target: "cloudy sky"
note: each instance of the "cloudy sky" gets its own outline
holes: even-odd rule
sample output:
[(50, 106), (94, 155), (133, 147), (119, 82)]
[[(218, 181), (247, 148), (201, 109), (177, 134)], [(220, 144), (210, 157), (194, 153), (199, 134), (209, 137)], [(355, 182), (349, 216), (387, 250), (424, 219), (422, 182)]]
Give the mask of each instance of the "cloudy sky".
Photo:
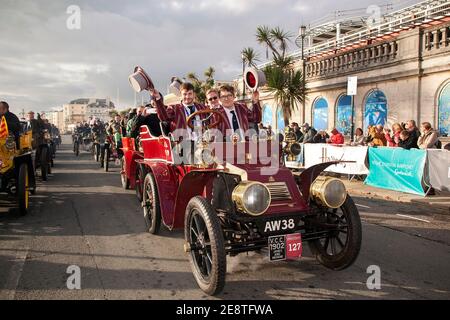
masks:
[[(163, 0), (159, 1), (147, 0), (122, 1), (118, 0), (41, 0), (37, 1), (15, 0), (0, 0), (0, 100), (9, 101), (13, 112), (17, 113), (21, 110), (49, 110), (77, 98), (87, 97), (110, 98), (116, 103), (118, 91), (120, 99), (120, 107), (134, 104), (134, 94), (128, 83), (128, 76), (136, 65), (142, 65), (152, 77), (157, 87), (164, 93), (171, 76), (182, 76), (191, 71), (200, 76), (209, 65), (216, 69), (216, 80), (231, 80), (241, 72), (240, 50), (251, 45), (260, 52), (261, 59), (265, 56), (265, 50), (255, 42), (255, 30), (258, 25), (279, 26), (295, 35), (301, 23), (308, 24), (337, 10), (365, 8), (371, 5), (392, 3), (396, 6), (417, 1), (395, 0), (307, 0)], [(73, 4), (81, 9), (81, 30), (71, 30), (67, 28), (67, 21), (70, 17), (66, 10)], [(292, 42), (291, 50), (297, 49)]]

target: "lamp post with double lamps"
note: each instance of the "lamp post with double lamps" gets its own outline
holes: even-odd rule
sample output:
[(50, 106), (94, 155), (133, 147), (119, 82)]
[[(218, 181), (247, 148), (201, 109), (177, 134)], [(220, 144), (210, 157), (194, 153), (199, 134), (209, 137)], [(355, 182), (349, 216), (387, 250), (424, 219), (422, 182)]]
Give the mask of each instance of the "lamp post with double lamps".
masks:
[(245, 57), (244, 53), (241, 54), (242, 64), (242, 69), (243, 85), (243, 101), (245, 101), (246, 93), (245, 77)]
[[(304, 86), (306, 82), (306, 78), (305, 71), (306, 65), (304, 57), (304, 40), (306, 36), (306, 27), (305, 25), (301, 25), (299, 29), (299, 35), (301, 39), (301, 50), (302, 68), (303, 84)], [(305, 88), (303, 88), (302, 115), (302, 120), (304, 124), (305, 122), (305, 109), (306, 105), (305, 98), (306, 100), (305, 93)]]

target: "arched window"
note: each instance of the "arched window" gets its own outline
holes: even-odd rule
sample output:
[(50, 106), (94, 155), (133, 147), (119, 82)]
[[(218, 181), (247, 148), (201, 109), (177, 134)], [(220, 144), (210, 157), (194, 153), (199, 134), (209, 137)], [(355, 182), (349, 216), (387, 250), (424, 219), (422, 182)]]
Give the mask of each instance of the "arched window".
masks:
[(313, 122), (312, 124), (315, 129), (319, 131), (320, 130), (327, 130), (328, 128), (328, 104), (327, 102), (323, 97), (316, 99), (313, 105)]
[(264, 126), (271, 125), (273, 128), (273, 115), (271, 106), (269, 104), (265, 104), (263, 107), (262, 112), (262, 122)]
[(439, 131), (442, 136), (448, 136), (450, 133), (450, 82), (445, 85), (439, 96), (438, 107), (438, 125)]
[(335, 127), (344, 135), (350, 135), (351, 133), (352, 117), (352, 113), (351, 96), (345, 95), (341, 95), (338, 99), (336, 107), (336, 123)]
[(370, 125), (376, 125), (380, 124), (384, 126), (387, 121), (388, 105), (386, 97), (384, 93), (379, 90), (374, 90), (367, 96), (364, 109), (364, 123), (365, 129)]
[(279, 132), (282, 132), (284, 130), (285, 126), (284, 118), (282, 109), (283, 108), (279, 107), (277, 109), (277, 128)]

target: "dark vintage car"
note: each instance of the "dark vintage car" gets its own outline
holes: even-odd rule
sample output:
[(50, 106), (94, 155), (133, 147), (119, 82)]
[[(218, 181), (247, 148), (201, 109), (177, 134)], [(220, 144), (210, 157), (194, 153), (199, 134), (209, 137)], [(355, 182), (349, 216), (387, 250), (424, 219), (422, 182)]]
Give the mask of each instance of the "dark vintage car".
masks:
[[(361, 243), (361, 224), (358, 210), (342, 182), (335, 178), (320, 176), (324, 169), (338, 162), (325, 163), (309, 168), (297, 176), (282, 164), (283, 154), (277, 153), (280, 148), (286, 152), (293, 148), (282, 149), (271, 137), (251, 139), (246, 141), (214, 142), (208, 138), (199, 139), (196, 143), (195, 155), (210, 155), (190, 164), (176, 162), (176, 143), (173, 137), (165, 135), (154, 137), (145, 125), (139, 131), (144, 154), (143, 159), (136, 159), (137, 166), (142, 166), (145, 177), (142, 185), (144, 217), (148, 231), (153, 234), (159, 233), (162, 224), (171, 230), (184, 228), (185, 240), (184, 249), (188, 256), (196, 282), (205, 293), (215, 295), (224, 288), (226, 273), (226, 257), (250, 251), (269, 252), (270, 260), (274, 261), (300, 257), (303, 244), (307, 242), (316, 259), (326, 267), (333, 270), (341, 270), (351, 266), (359, 254)], [(275, 158), (277, 170), (269, 174), (263, 172), (270, 166), (259, 160), (260, 148), (269, 150), (270, 157)], [(217, 161), (216, 153), (222, 153), (224, 161)], [(199, 114), (195, 113), (187, 120), (192, 128), (191, 120)], [(201, 113), (214, 113), (214, 110), (208, 110)], [(207, 132), (212, 126), (203, 128)]]
[(14, 136), (10, 136), (5, 139), (0, 139), (0, 193), (5, 192), (15, 197), (19, 208), (20, 215), (26, 215), (29, 208), (29, 193), (36, 193), (36, 183), (32, 158), (32, 131), (27, 129), (26, 123), (21, 123), (21, 132), (17, 146)]

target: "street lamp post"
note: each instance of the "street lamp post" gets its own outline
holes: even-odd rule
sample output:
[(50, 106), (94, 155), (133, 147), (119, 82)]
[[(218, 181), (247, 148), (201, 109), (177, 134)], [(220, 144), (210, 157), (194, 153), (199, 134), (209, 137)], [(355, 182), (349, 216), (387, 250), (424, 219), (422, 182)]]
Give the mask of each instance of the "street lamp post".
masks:
[(306, 105), (305, 98), (306, 100), (305, 94), (305, 90), (306, 78), (305, 71), (306, 65), (304, 57), (304, 39), (306, 35), (306, 27), (305, 25), (301, 25), (299, 31), (299, 35), (301, 38), (301, 49), (302, 69), (303, 82), (304, 88), (303, 87), (302, 115), (302, 120), (304, 124), (306, 121), (305, 117), (306, 113), (305, 111)]
[(242, 68), (243, 84), (243, 101), (245, 101), (246, 94), (245, 81), (245, 56), (242, 52), (241, 56), (242, 62)]

